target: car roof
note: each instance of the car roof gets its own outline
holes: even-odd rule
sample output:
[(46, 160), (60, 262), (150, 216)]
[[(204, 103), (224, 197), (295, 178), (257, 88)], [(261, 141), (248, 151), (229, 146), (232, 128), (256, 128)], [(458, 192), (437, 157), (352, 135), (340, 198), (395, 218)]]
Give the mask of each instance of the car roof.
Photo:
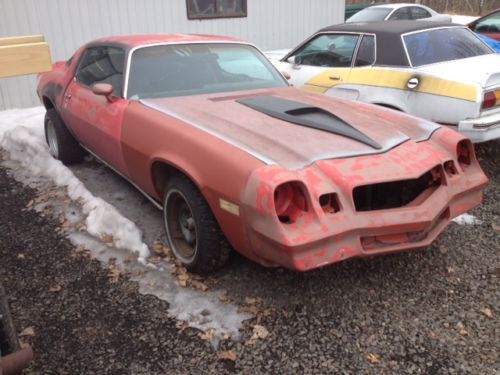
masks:
[(240, 42), (239, 40), (229, 37), (208, 35), (192, 34), (138, 34), (134, 35), (124, 35), (105, 37), (92, 41), (87, 45), (102, 44), (119, 44), (131, 48), (143, 45), (160, 44), (166, 44), (170, 43), (174, 44), (181, 43), (212, 42)]
[(406, 67), (410, 65), (403, 44), (401, 36), (402, 34), (424, 30), (455, 27), (456, 28), (466, 28), (466, 26), (442, 22), (405, 20), (403, 21), (385, 21), (362, 23), (347, 23), (326, 27), (318, 31), (318, 33), (338, 32), (359, 33), (367, 33), (376, 35), (376, 65), (383, 66), (399, 66)]
[(379, 4), (368, 7), (365, 9), (374, 8), (385, 8), (398, 9), (403, 7), (412, 6), (427, 8), (421, 4), (411, 3), (394, 3), (392, 4), (389, 3), (385, 4)]
[(470, 24), (486, 18), (489, 17), (494, 14), (500, 12), (500, 8), (498, 8), (494, 10), (474, 20), (469, 23)]
[(467, 26), (445, 22), (426, 21), (404, 20), (395, 20), (393, 21), (362, 22), (357, 22), (331, 25), (320, 30), (320, 32), (337, 31), (372, 33), (378, 35), (399, 35), (411, 32), (435, 28), (450, 27), (460, 27), (464, 28)]

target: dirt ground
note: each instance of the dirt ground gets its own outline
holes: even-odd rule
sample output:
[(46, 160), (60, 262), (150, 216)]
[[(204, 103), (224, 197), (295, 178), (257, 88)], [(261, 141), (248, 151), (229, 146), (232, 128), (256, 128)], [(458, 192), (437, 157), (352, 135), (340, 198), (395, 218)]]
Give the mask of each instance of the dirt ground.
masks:
[[(240, 342), (225, 340), (216, 349), (195, 329), (185, 328), (167, 314), (168, 303), (139, 293), (137, 285), (126, 277), (113, 281), (99, 262), (75, 252), (74, 246), (58, 233), (58, 221), (25, 208), (37, 192), (14, 181), (4, 168), (0, 168), (0, 280), (7, 291), (15, 325), (33, 347), (36, 356), (27, 374), (178, 374), (233, 373), (256, 374), (326, 373), (335, 374), (367, 373), (452, 374), (496, 374), (500, 373), (498, 336), (500, 257), (500, 170), (498, 162), (500, 141), (477, 146), (483, 168), (490, 178), (484, 204), (472, 212), (482, 223), (474, 225), (451, 224), (433, 245), (425, 250), (365, 260), (353, 260), (303, 274), (281, 269), (266, 269), (235, 255), (227, 266), (212, 279), (210, 288), (227, 291), (228, 299), (255, 313), (255, 318), (245, 324)], [(251, 339), (255, 324), (266, 328), (267, 334), (256, 340)]]

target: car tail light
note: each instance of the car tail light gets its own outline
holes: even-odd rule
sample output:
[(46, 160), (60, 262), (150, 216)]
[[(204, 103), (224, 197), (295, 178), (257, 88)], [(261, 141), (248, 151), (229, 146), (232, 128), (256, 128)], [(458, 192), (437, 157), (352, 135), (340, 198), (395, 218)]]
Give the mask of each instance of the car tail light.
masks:
[(484, 94), (482, 105), (482, 110), (494, 107), (500, 104), (500, 91), (489, 91)]
[(303, 212), (307, 211), (308, 207), (307, 199), (304, 192), (304, 187), (298, 182), (288, 182), (280, 185), (275, 189), (274, 196), (274, 202), (276, 213), (280, 221), (284, 223), (294, 223)]
[(462, 167), (463, 168), (469, 166), (471, 163), (473, 150), (472, 149), (472, 145), (470, 141), (468, 140), (461, 140), (457, 145), (457, 158), (459, 163)]

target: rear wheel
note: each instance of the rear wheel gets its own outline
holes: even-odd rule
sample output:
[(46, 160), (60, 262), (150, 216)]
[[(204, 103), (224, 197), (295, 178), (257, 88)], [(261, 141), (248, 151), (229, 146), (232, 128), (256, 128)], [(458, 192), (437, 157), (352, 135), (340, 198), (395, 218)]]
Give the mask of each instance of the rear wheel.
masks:
[(49, 147), (49, 151), (51, 155), (65, 164), (72, 164), (81, 162), (85, 154), (84, 150), (68, 130), (62, 120), (54, 109), (49, 109), (46, 113), (44, 123), (46, 140)]
[(208, 205), (198, 188), (187, 178), (179, 175), (172, 178), (167, 185), (165, 192), (163, 212), (164, 221), (168, 242), (173, 253), (188, 270), (195, 273), (205, 273), (212, 272), (222, 267), (227, 261), (231, 249)]

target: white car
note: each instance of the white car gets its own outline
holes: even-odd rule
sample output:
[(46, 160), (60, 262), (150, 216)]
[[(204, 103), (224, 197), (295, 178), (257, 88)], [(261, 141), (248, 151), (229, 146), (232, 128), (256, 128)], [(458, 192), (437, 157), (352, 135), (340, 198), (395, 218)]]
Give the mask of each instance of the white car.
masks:
[(324, 28), (290, 51), (271, 51), (266, 54), (294, 86), (308, 91), (381, 105), (455, 128), (475, 142), (480, 142), (500, 138), (500, 57), (474, 33), (465, 26), (433, 22), (394, 21), (390, 22), (358, 23), (342, 24)]
[(360, 22), (369, 22), (401, 20), (421, 20), (441, 22), (451, 22), (451, 16), (447, 15), (442, 15), (427, 6), (417, 4), (405, 3), (397, 3), (395, 4), (389, 4), (377, 5), (365, 8), (352, 16), (346, 20), (347, 23)]

